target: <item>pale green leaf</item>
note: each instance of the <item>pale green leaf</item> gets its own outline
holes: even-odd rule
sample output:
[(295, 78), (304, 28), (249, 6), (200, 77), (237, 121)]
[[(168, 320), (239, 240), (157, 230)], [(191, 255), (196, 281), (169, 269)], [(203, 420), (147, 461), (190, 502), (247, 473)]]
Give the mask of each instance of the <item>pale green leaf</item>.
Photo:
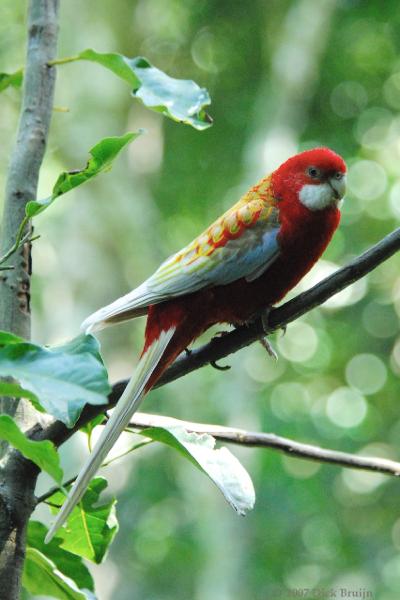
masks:
[[(204, 108), (212, 103), (207, 90), (198, 86), (194, 81), (172, 78), (152, 65), (146, 58), (142, 57), (129, 58), (117, 53), (101, 53), (91, 49), (86, 49), (75, 56), (55, 61), (55, 64), (63, 64), (80, 60), (85, 60), (96, 63), (108, 69), (126, 82), (132, 89), (133, 96), (142, 101), (145, 106), (175, 121), (190, 125), (199, 130), (206, 129), (212, 125), (212, 120)], [(19, 87), (22, 81), (22, 70), (12, 74), (0, 74), (0, 91), (11, 85)], [(34, 212), (35, 208), (31, 206), (30, 210)]]
[(35, 463), (40, 469), (47, 472), (57, 482), (61, 484), (63, 472), (59, 464), (59, 455), (53, 443), (47, 440), (43, 441), (33, 441), (28, 439), (9, 415), (0, 415), (0, 439), (5, 440), (24, 455), (28, 459)]
[(207, 90), (198, 86), (193, 80), (174, 79), (155, 67), (144, 57), (129, 58), (117, 53), (99, 53), (92, 49), (87, 49), (76, 56), (73, 60), (87, 60), (97, 63), (110, 70), (129, 84), (133, 90), (133, 96), (142, 101), (144, 105), (151, 109), (161, 113), (175, 121), (190, 125), (195, 128), (201, 130), (210, 127), (212, 121), (205, 111), (205, 107), (209, 105), (211, 101)]
[(243, 515), (254, 507), (255, 497), (255, 492), (250, 476), (235, 456), (225, 447), (215, 449), (215, 439), (208, 434), (199, 434), (187, 431), (181, 426), (172, 426), (167, 428), (155, 427), (145, 429), (139, 432), (144, 436), (168, 445), (177, 450), (210, 478), (222, 493), (227, 501), (239, 514)]
[(52, 348), (46, 348), (26, 342), (10, 344), (0, 349), (0, 376), (13, 378), (19, 381), (22, 387), (32, 393), (40, 404), (47, 412), (65, 423), (68, 427), (72, 427), (78, 418), (83, 407), (87, 403), (97, 405), (105, 404), (110, 390), (106, 370), (100, 358), (98, 341), (91, 335), (81, 335), (65, 345)]

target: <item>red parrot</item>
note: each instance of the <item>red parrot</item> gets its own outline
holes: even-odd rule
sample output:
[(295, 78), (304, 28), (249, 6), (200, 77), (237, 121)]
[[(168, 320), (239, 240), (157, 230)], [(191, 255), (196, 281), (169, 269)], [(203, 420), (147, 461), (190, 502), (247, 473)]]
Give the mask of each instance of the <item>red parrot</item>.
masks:
[(81, 471), (46, 539), (51, 538), (80, 500), (90, 481), (145, 396), (167, 368), (190, 343), (211, 326), (219, 323), (242, 324), (283, 298), (311, 268), (325, 250), (340, 221), (339, 204), (345, 193), (346, 167), (344, 160), (329, 148), (316, 148), (293, 156), (253, 187), (231, 208), (190, 244), (166, 260), (151, 277), (131, 292), (91, 315), (81, 326), (88, 332), (143, 315), (147, 315), (144, 347), (137, 367), (91, 454)]

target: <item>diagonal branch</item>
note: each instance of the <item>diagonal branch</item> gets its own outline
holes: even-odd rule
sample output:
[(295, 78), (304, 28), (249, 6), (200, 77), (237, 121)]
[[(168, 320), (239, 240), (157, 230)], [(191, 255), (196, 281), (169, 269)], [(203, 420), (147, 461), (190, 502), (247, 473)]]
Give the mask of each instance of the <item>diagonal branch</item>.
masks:
[[(398, 228), (345, 266), (310, 289), (279, 307), (272, 310), (269, 315), (269, 333), (285, 326), (324, 302), (337, 293), (363, 277), (397, 252), (400, 248), (400, 228)], [(261, 320), (259, 317), (247, 326), (239, 327), (222, 337), (213, 338), (210, 342), (194, 350), (188, 355), (181, 355), (157, 383), (157, 387), (164, 385), (206, 365), (232, 354), (258, 340), (265, 334)], [(62, 444), (75, 432), (96, 416), (116, 404), (128, 381), (121, 381), (114, 385), (106, 406), (86, 406), (74, 428), (69, 429), (62, 423), (58, 421), (51, 422), (43, 428), (37, 426), (32, 429), (29, 434), (32, 439), (49, 439), (58, 445)]]

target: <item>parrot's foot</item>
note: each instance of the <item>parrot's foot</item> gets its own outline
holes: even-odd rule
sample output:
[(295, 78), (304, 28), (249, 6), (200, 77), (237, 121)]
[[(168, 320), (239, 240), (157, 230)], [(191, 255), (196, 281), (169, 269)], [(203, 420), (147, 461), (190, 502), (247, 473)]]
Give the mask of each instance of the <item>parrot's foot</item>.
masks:
[(261, 344), (265, 349), (269, 355), (270, 356), (276, 360), (278, 360), (278, 355), (271, 344), (266, 337), (263, 337), (259, 340)]
[[(266, 334), (271, 333), (271, 328), (269, 322), (269, 317), (272, 307), (270, 306), (263, 310), (261, 314), (261, 320), (263, 329)], [(260, 343), (266, 350), (269, 355), (276, 360), (278, 360), (278, 356), (276, 352), (271, 344), (266, 337), (262, 336), (260, 339)]]
[[(220, 371), (225, 371), (231, 369), (231, 365), (219, 366), (215, 360), (209, 363), (212, 367)], [(211, 340), (211, 342), (214, 340), (220, 339), (222, 338), (229, 333), (229, 331), (221, 330), (222, 331), (217, 331)]]
[(191, 355), (192, 354), (192, 350), (189, 348), (185, 348), (184, 351), (187, 357)]

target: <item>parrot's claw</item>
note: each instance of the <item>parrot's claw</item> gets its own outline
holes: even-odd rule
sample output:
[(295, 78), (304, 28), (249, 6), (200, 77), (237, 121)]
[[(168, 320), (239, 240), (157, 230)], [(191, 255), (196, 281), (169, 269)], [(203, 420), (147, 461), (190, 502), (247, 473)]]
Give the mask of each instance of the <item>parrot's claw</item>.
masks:
[(231, 366), (229, 365), (222, 366), (218, 365), (216, 361), (210, 361), (210, 363), (209, 364), (214, 368), (221, 371), (225, 371), (231, 369)]
[(187, 357), (188, 357), (192, 354), (192, 350), (189, 348), (185, 348), (184, 351)]
[(261, 344), (265, 349), (269, 355), (270, 356), (276, 360), (278, 360), (278, 355), (271, 344), (268, 340), (267, 338), (263, 337), (259, 340)]
[(269, 323), (269, 317), (272, 307), (267, 307), (262, 311), (261, 316), (261, 321), (264, 333), (268, 335), (271, 331), (271, 327)]
[[(268, 334), (271, 333), (271, 327), (269, 321), (269, 316), (272, 309), (272, 307), (273, 306), (265, 308), (261, 314), (261, 320), (264, 333)], [(286, 332), (287, 328), (287, 325), (284, 325), (280, 328), (282, 332), (282, 336), (284, 336)]]

